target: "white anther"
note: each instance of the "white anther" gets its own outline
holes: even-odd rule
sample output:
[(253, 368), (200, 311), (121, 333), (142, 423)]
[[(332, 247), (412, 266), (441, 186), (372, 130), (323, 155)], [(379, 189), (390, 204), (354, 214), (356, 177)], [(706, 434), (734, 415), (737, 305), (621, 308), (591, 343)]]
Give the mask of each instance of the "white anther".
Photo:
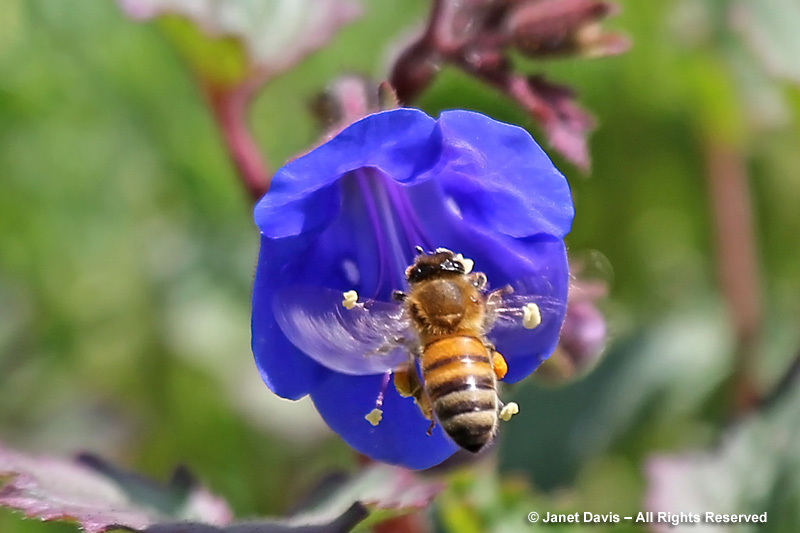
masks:
[(343, 299), (342, 304), (346, 309), (351, 310), (355, 307), (358, 299), (358, 294), (355, 290), (351, 290), (343, 293)]
[(375, 408), (371, 411), (364, 417), (371, 425), (376, 426), (379, 424), (382, 418), (382, 410), (378, 409), (379, 408)]
[(472, 270), (474, 266), (474, 261), (468, 258), (463, 257), (463, 255), (459, 253), (453, 258), (462, 264), (465, 270), (465, 274), (469, 274)]
[(515, 415), (519, 413), (519, 405), (515, 402), (510, 402), (504, 406), (501, 410), (499, 415), (500, 419), (507, 422)]
[(540, 309), (538, 305), (534, 303), (528, 303), (523, 308), (523, 327), (527, 329), (533, 329), (541, 324), (542, 320)]

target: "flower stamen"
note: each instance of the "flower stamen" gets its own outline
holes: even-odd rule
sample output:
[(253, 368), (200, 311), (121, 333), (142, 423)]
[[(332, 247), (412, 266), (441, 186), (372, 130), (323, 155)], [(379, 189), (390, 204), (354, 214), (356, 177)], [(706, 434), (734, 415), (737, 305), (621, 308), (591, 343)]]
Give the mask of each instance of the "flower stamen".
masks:
[(372, 411), (365, 416), (365, 419), (373, 426), (378, 426), (382, 419), (383, 411), (375, 407)]
[(515, 402), (511, 402), (505, 405), (504, 405), (499, 414), (499, 418), (504, 421), (507, 422), (515, 415), (519, 413), (519, 405)]
[(356, 306), (358, 298), (358, 293), (354, 290), (350, 290), (343, 293), (343, 297), (342, 306), (349, 310), (351, 310)]
[(383, 376), (380, 391), (376, 400), (375, 408), (368, 413), (364, 418), (373, 426), (377, 426), (382, 419), (383, 413), (381, 409), (384, 399), (385, 391), (393, 372), (386, 372)]
[(455, 256), (454, 259), (462, 264), (464, 268), (465, 274), (468, 274), (472, 272), (474, 265), (474, 261), (468, 258), (466, 258), (460, 253)]
[(527, 329), (533, 329), (540, 325), (542, 321), (541, 311), (538, 305), (534, 303), (528, 303), (523, 308), (523, 327)]

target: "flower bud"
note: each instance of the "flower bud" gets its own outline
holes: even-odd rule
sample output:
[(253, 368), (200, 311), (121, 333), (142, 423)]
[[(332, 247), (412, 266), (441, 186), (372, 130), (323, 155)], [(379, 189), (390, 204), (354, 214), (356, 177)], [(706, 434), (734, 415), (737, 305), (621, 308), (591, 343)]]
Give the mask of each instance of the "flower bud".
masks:
[(335, 80), (320, 94), (310, 104), (311, 109), (315, 116), (322, 125), (327, 128), (340, 124), (347, 125), (377, 110), (378, 106), (378, 93), (373, 88), (373, 83), (365, 77), (356, 75), (343, 75)]
[[(607, 281), (590, 278), (590, 274), (585, 272), (583, 263), (570, 262), (573, 273), (579, 277), (570, 284), (566, 315), (558, 345), (553, 354), (534, 375), (544, 382), (558, 384), (584, 376), (598, 364), (604, 351), (607, 340), (607, 321), (597, 305), (597, 301), (607, 296)], [(602, 269), (610, 269), (609, 265), (603, 264)], [(600, 254), (594, 254), (594, 259), (598, 258)], [(607, 261), (602, 256), (601, 261)]]
[(512, 43), (522, 53), (530, 57), (541, 58), (575, 55), (595, 56), (616, 54), (625, 51), (628, 46), (628, 40), (619, 35), (601, 32), (599, 21), (615, 12), (615, 6), (606, 2), (595, 0), (542, 0), (534, 2), (520, 2), (510, 10), (505, 19), (505, 31), (510, 37)]

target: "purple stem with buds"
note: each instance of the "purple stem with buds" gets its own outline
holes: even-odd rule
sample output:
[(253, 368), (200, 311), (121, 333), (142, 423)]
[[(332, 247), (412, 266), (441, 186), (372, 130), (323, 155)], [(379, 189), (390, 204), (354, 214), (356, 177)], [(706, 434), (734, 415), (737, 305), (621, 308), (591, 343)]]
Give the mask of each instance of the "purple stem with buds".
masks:
[(567, 87), (545, 81), (542, 76), (516, 72), (511, 50), (538, 60), (574, 56), (601, 56), (621, 53), (629, 47), (628, 40), (620, 35), (599, 31), (599, 20), (615, 12), (613, 4), (600, 0), (519, 0), (512, 2), (497, 0), (434, 0), (426, 29), (399, 57), (391, 74), (391, 81), (401, 102), (409, 103), (418, 97), (431, 83), (444, 64), (450, 64), (506, 94), (527, 111), (543, 128), (553, 147), (573, 163), (585, 170), (589, 168), (589, 157), (586, 136), (594, 126), (593, 118), (577, 104), (573, 92)]

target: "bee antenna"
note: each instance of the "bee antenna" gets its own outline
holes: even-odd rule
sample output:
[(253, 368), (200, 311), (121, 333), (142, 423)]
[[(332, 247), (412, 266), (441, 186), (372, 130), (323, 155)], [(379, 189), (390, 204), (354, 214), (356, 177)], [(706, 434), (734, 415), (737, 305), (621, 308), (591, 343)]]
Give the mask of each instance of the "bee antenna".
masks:
[(420, 246), (415, 246), (415, 249), (418, 255), (423, 255), (424, 253), (424, 251), (422, 247)]

